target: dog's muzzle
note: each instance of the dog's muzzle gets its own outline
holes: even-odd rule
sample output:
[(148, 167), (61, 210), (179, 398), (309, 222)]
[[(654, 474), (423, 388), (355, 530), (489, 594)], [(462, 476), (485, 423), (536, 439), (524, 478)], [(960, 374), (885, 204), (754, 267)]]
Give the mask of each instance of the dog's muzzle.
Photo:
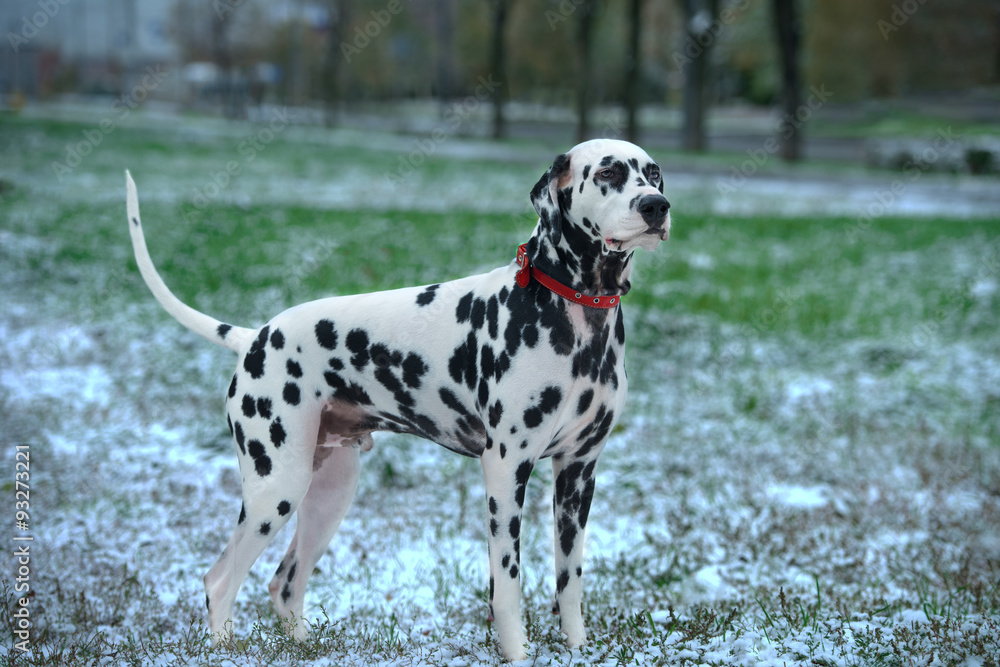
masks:
[(637, 206), (637, 210), (641, 216), (643, 220), (649, 227), (645, 233), (658, 235), (661, 239), (665, 239), (668, 233), (668, 228), (665, 226), (670, 206), (669, 201), (663, 196), (658, 194), (656, 195), (646, 195), (641, 198)]

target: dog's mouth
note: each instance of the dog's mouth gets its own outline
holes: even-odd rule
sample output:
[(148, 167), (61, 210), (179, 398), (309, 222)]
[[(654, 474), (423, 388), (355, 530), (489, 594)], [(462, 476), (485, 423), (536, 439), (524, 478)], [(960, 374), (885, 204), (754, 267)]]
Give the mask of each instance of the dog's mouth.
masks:
[(627, 238), (605, 237), (604, 241), (607, 248), (613, 251), (624, 252), (639, 247), (653, 250), (660, 241), (665, 241), (669, 239), (669, 219), (650, 225), (645, 229)]
[(652, 225), (643, 233), (647, 235), (656, 235), (662, 240), (668, 240), (669, 236), (669, 229), (663, 226), (663, 222), (658, 224)]

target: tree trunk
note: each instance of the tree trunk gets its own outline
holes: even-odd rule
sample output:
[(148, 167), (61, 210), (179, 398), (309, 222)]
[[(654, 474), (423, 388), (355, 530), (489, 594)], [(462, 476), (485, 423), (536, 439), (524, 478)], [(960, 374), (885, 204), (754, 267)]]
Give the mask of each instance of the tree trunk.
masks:
[(217, 12), (213, 12), (211, 19), (211, 38), (213, 60), (219, 71), (218, 88), (218, 94), (223, 113), (226, 118), (236, 118), (240, 115), (235, 96), (232, 73), (232, 60), (229, 48), (227, 34), (229, 24)]
[(335, 125), (339, 114), (338, 106), (341, 95), (340, 84), (340, 67), (344, 57), (341, 51), (341, 43), (343, 34), (348, 24), (348, 3), (344, 0), (327, 0), (326, 5), (329, 17), (329, 35), (323, 70), (323, 94), (325, 106), (324, 122), (327, 127)]
[(637, 114), (641, 65), (641, 16), (642, 0), (629, 0), (629, 31), (630, 35), (626, 60), (624, 101), (626, 114), (626, 136), (628, 141), (637, 143), (639, 131), (637, 120)]
[(506, 121), (504, 115), (504, 105), (509, 97), (509, 87), (506, 74), (505, 28), (507, 20), (509, 0), (494, 0), (493, 29), (490, 60), (492, 73), (501, 84), (494, 97), (493, 108), (492, 135), (495, 140), (506, 136)]
[(578, 34), (578, 56), (580, 67), (577, 79), (577, 141), (582, 142), (589, 138), (590, 131), (589, 122), (590, 103), (589, 92), (591, 85), (591, 54), (594, 0), (583, 0), (578, 6), (577, 12), (579, 17)]
[(774, 23), (779, 51), (782, 83), (781, 106), (782, 119), (779, 126), (780, 136), (780, 156), (787, 161), (798, 161), (801, 157), (801, 139), (800, 124), (795, 117), (801, 105), (801, 97), (798, 64), (800, 37), (800, 27), (796, 9), (795, 0), (774, 0), (773, 5)]
[(446, 103), (454, 97), (454, 72), (453, 55), (454, 27), (453, 6), (451, 0), (435, 0), (436, 26), (436, 63), (435, 82), (436, 96), (442, 103)]
[(684, 150), (701, 152), (707, 149), (707, 142), (705, 129), (706, 99), (706, 83), (709, 66), (711, 48), (717, 36), (719, 0), (681, 0), (684, 10), (687, 34), (684, 49), (683, 129), (682, 146)]

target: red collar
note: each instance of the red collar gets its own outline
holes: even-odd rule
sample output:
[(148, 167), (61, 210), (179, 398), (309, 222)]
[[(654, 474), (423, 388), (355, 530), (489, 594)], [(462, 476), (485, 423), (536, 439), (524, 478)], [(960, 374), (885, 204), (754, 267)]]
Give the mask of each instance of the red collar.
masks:
[(590, 308), (606, 309), (618, 306), (620, 299), (618, 295), (608, 296), (595, 296), (583, 294), (572, 289), (555, 280), (531, 265), (530, 260), (527, 255), (527, 243), (518, 246), (516, 261), (520, 267), (516, 275), (516, 284), (524, 289), (533, 278), (552, 292), (570, 301)]

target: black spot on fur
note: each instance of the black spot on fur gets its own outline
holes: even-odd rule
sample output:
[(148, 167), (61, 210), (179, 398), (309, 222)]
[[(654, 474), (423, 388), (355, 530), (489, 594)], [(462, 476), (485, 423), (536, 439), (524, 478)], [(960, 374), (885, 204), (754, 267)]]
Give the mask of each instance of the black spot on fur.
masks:
[(219, 324), (216, 331), (218, 336), (223, 339), (227, 336), (228, 332), (232, 329), (232, 326), (227, 324)]
[(259, 533), (263, 536), (269, 535), (271, 527), (270, 522), (262, 522), (259, 527)]
[(234, 433), (236, 441), (241, 451), (241, 453), (245, 455), (246, 453), (244, 442), (245, 436), (241, 424), (237, 421), (234, 425)]
[(263, 419), (271, 419), (272, 409), (272, 402), (270, 398), (262, 398), (257, 399), (257, 411)]
[(290, 359), (286, 363), (286, 370), (289, 376), (296, 378), (301, 378), (303, 374), (301, 366), (296, 362)]
[(256, 405), (253, 397), (248, 394), (243, 396), (242, 403), (242, 411), (245, 417), (251, 418), (256, 415)]
[(237, 376), (234, 374), (233, 378), (228, 391), (228, 396), (231, 398), (235, 397), (237, 385)]
[(594, 389), (588, 389), (580, 395), (578, 402), (577, 409), (577, 415), (583, 415), (591, 405), (594, 394)]
[(481, 329), (485, 323), (486, 313), (486, 301), (480, 298), (476, 298), (473, 303), (470, 316), (471, 323), (474, 329)]
[(266, 455), (264, 445), (259, 441), (255, 439), (251, 439), (247, 444), (247, 452), (253, 460), (256, 472), (259, 476), (264, 477), (270, 474), (272, 467), (272, 463), (269, 457)]
[(368, 351), (369, 339), (367, 334), (364, 330), (358, 329), (354, 329), (348, 333), (346, 340), (346, 344), (348, 348), (353, 354), (351, 361), (352, 365), (359, 371), (369, 362), (370, 358)]
[(517, 578), (519, 573), (518, 567), (515, 563), (515, 565), (511, 565), (509, 572), (509, 576), (513, 579)]
[(278, 504), (277, 509), (279, 516), (284, 516), (289, 513), (291, 508), (290, 504), (287, 500), (283, 500)]
[(488, 299), (487, 306), (486, 316), (488, 328), (488, 333), (491, 339), (496, 339), (498, 335), (499, 307), (498, 299), (495, 294)]
[(284, 429), (280, 418), (277, 418), (271, 423), (269, 431), (270, 431), (270, 439), (275, 448), (279, 447), (284, 443), (287, 434)]
[(515, 516), (511, 518), (509, 525), (509, 533), (512, 538), (516, 539), (519, 537), (520, 529), (520, 518)]
[(470, 319), (472, 307), (473, 295), (471, 292), (462, 296), (456, 307), (456, 320), (458, 323), (462, 323)]
[(565, 589), (569, 582), (569, 572), (566, 570), (562, 570), (557, 578), (557, 594), (562, 593), (564, 589)]
[(297, 384), (291, 382), (287, 382), (283, 390), (283, 397), (286, 403), (293, 406), (298, 405), (301, 399), (301, 393)]
[(427, 372), (428, 368), (421, 357), (413, 353), (409, 353), (402, 364), (403, 376), (403, 382), (409, 387), (415, 389), (419, 389), (421, 385), (421, 377)]
[(564, 555), (568, 556), (571, 552), (575, 543), (576, 537), (578, 532), (576, 527), (571, 521), (564, 521), (563, 525), (559, 532), (560, 546)]
[(455, 349), (449, 361), (449, 373), (452, 379), (458, 384), (464, 384), (471, 390), (476, 386), (477, 374), (476, 362), (477, 358), (476, 352), (478, 348), (475, 333), (470, 331), (466, 341)]
[(516, 472), (516, 481), (518, 485), (526, 485), (533, 469), (533, 462), (526, 460), (520, 464)]
[(525, 425), (529, 428), (536, 428), (542, 421), (544, 416), (554, 411), (559, 405), (562, 399), (562, 392), (558, 387), (550, 386), (543, 390), (538, 404), (526, 410), (523, 417)]
[(283, 603), (287, 603), (292, 593), (290, 586), (287, 582), (283, 588), (281, 594), (281, 598)]
[(498, 511), (498, 505), (496, 499), (490, 495), (488, 503), (489, 510), (491, 514), (496, 514)]
[(489, 423), (491, 427), (495, 428), (499, 423), (503, 413), (503, 404), (499, 399), (489, 408), (488, 413)]
[(263, 376), (266, 357), (265, 346), (267, 342), (269, 334), (269, 327), (265, 326), (259, 333), (257, 338), (251, 346), (244, 359), (244, 369), (250, 374), (253, 379), (258, 379)]
[(285, 339), (283, 334), (280, 330), (276, 329), (271, 335), (270, 340), (271, 346), (275, 349), (282, 349), (285, 343)]
[(417, 296), (416, 303), (421, 306), (425, 306), (431, 303), (434, 299), (436, 295), (436, 291), (440, 286), (439, 284), (435, 284), (429, 286)]
[(333, 322), (325, 319), (318, 322), (315, 326), (315, 333), (317, 340), (322, 347), (329, 350), (335, 349), (337, 345), (338, 339), (337, 333)]
[(245, 504), (241, 504), (241, 508), (238, 520), (238, 524), (242, 524), (246, 519), (247, 514), (246, 516)]

